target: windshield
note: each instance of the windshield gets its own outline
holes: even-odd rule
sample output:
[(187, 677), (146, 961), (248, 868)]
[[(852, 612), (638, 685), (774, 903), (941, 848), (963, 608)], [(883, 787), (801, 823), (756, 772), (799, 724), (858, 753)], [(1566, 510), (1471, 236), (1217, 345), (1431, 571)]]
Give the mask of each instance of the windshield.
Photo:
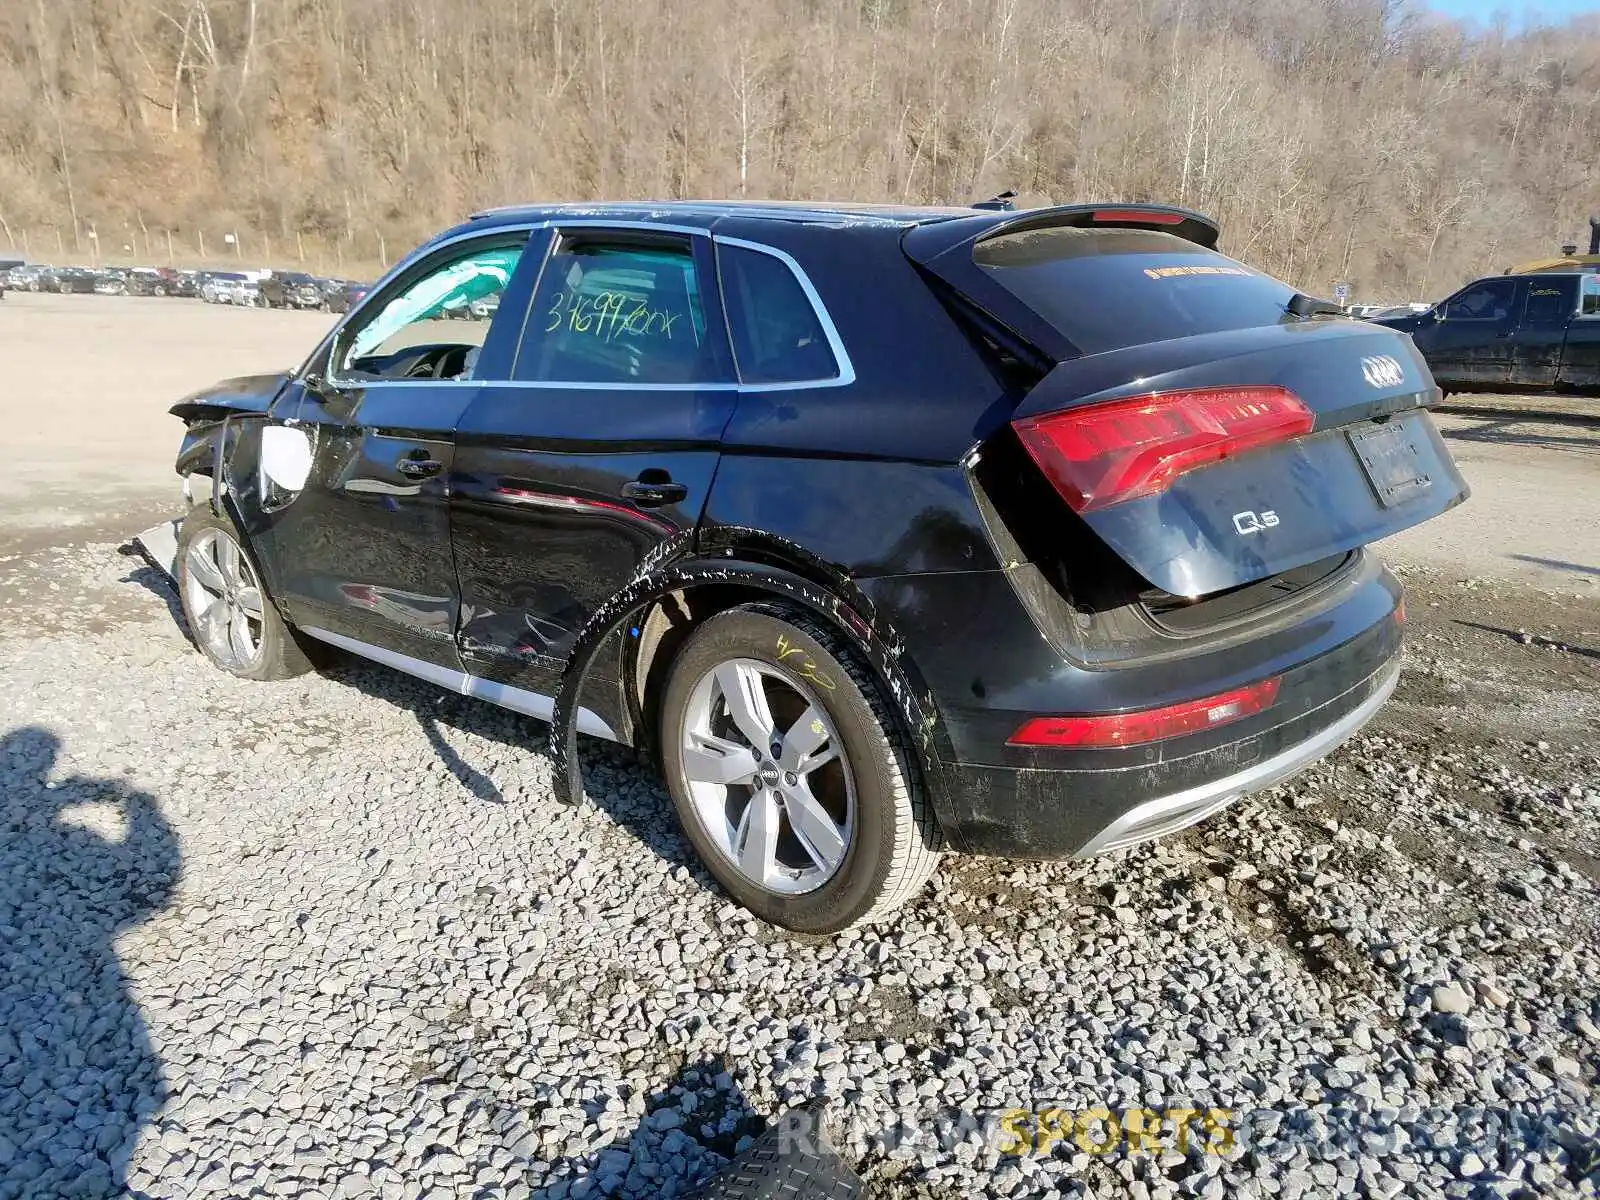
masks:
[(1093, 229), (1056, 227), (1003, 234), (976, 244), (973, 260), (1087, 355), (1177, 337), (1283, 322), (1293, 289), (1234, 260), (1167, 233), (1138, 229)]

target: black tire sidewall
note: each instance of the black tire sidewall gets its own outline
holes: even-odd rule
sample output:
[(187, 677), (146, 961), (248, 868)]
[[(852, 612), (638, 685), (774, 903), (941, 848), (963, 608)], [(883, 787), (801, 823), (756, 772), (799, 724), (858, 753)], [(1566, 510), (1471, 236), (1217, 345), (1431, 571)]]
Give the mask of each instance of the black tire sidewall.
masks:
[[(178, 537), (175, 578), (181, 608), (194, 644), (213, 666), (242, 678), (257, 680), (276, 680), (303, 673), (309, 666), (268, 594), (262, 573), (248, 543), (229, 516), (216, 516), (206, 503), (192, 508), (183, 521)], [(261, 632), (262, 652), (249, 668), (241, 670), (217, 661), (198, 636), (196, 615), (190, 611), (187, 564), (189, 547), (200, 534), (211, 529), (221, 530), (233, 538), (248, 561), (261, 593), (262, 611)]]
[[(844, 928), (870, 911), (883, 889), (894, 857), (896, 836), (916, 836), (915, 830), (902, 828), (896, 806), (904, 771), (889, 731), (884, 729), (856, 679), (863, 669), (852, 670), (802, 626), (763, 611), (741, 608), (711, 617), (686, 643), (675, 658), (661, 709), (660, 742), (663, 772), (683, 829), (704, 864), (734, 899), (766, 921), (802, 932), (830, 932)], [(777, 895), (750, 882), (728, 861), (703, 828), (685, 786), (678, 738), (683, 714), (697, 681), (719, 664), (733, 658), (749, 658), (791, 674), (790, 667), (778, 660), (777, 641), (780, 636), (836, 684), (833, 691), (810, 685), (838, 733), (853, 780), (855, 792), (855, 824), (845, 861), (831, 879), (812, 892), (796, 896)]]

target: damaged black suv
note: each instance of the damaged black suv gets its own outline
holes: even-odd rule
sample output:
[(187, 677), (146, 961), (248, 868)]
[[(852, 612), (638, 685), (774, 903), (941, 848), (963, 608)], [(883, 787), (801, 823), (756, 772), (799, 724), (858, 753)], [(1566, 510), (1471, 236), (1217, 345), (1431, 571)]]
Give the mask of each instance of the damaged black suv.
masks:
[[(175, 406), (189, 426), (177, 466), (193, 499), (174, 554), (182, 605), (200, 646), (224, 670), (263, 680), (307, 670), (310, 651), (328, 644), (551, 723), (562, 798), (579, 799), (578, 733), (639, 745), (657, 760), (688, 838), (725, 889), (765, 919), (800, 930), (831, 931), (884, 912), (918, 892), (945, 847), (982, 854), (1057, 858), (1113, 850), (1178, 829), (1313, 762), (1364, 725), (1396, 685), (1403, 609), (1399, 583), (1362, 547), (1461, 502), (1467, 491), (1424, 408), (1438, 396), (1427, 368), (1404, 335), (1348, 318), (1217, 252), (1215, 225), (1182, 209), (1099, 205), (1008, 211), (678, 203), (496, 209), (439, 235), (393, 269), (292, 374), (232, 380)], [(452, 320), (464, 304), (492, 318)]]

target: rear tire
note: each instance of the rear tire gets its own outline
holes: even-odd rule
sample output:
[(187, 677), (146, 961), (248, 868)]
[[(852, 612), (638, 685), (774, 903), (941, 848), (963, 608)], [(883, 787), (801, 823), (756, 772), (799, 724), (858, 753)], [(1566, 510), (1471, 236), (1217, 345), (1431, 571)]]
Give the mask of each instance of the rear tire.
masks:
[(195, 644), (216, 667), (242, 678), (258, 680), (283, 680), (312, 671), (314, 663), (290, 626), (283, 620), (261, 582), (261, 574), (243, 536), (228, 516), (217, 517), (206, 503), (191, 508), (179, 531), (176, 569), (178, 593), (188, 627)]
[(921, 783), (916, 755), (876, 681), (838, 634), (794, 609), (774, 604), (752, 604), (714, 615), (689, 637), (673, 662), (661, 709), (662, 767), (682, 828), (705, 865), (735, 900), (765, 920), (803, 933), (832, 933), (891, 912), (919, 892), (938, 865), (943, 839)]

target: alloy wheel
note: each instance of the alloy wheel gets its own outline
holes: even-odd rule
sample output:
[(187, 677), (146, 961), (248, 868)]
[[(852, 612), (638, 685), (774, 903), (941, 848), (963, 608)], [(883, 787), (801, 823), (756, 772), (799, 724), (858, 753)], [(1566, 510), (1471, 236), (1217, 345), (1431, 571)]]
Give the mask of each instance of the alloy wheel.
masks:
[(777, 666), (744, 658), (725, 661), (701, 677), (690, 694), (679, 735), (683, 777), (696, 816), (716, 848), (747, 880), (772, 893), (797, 896), (820, 888), (841, 868), (850, 847), (855, 821), (855, 786), (837, 729), (815, 691), (806, 682)]
[(250, 668), (262, 654), (263, 596), (249, 561), (236, 540), (223, 530), (205, 529), (190, 543), (185, 560), (186, 603), (196, 636), (216, 662), (235, 670)]

